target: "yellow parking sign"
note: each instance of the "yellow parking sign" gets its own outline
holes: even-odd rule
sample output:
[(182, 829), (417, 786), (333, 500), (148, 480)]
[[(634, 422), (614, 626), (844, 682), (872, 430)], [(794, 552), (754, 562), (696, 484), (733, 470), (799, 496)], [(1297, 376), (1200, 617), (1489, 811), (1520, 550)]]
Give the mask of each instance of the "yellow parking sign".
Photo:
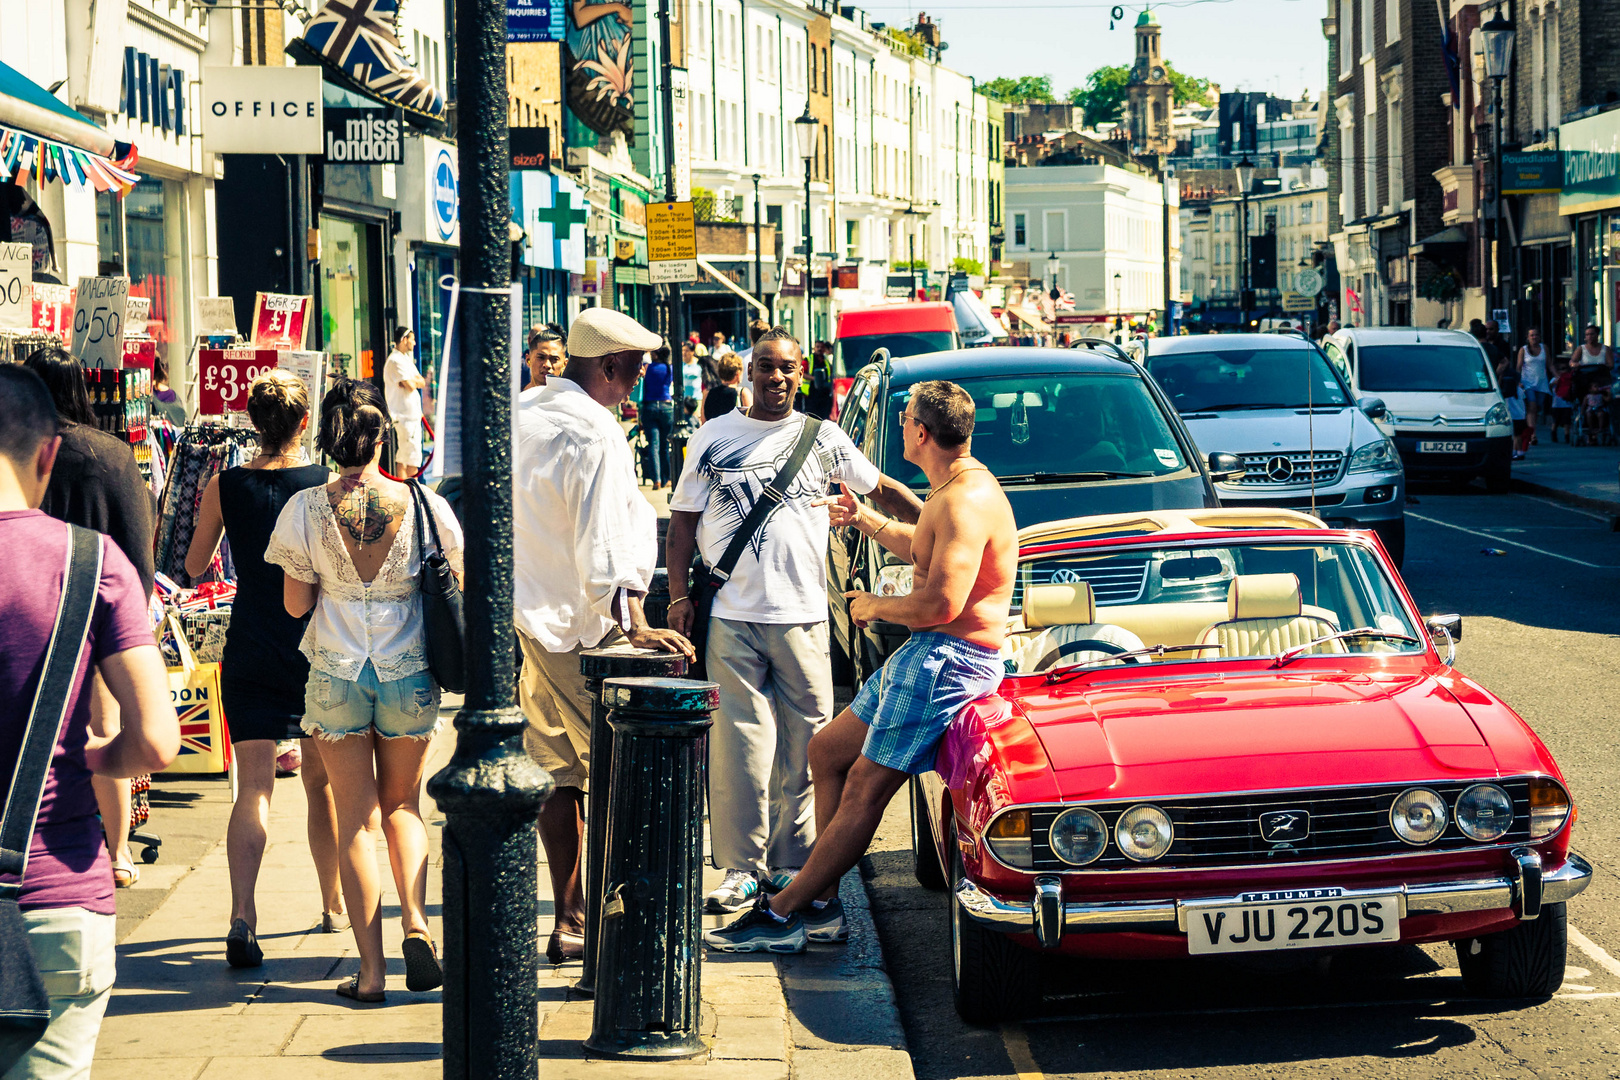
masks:
[(652, 283), (692, 282), (698, 280), (697, 249), (694, 211), (692, 201), (679, 202), (649, 202), (646, 207), (649, 269), (649, 278)]

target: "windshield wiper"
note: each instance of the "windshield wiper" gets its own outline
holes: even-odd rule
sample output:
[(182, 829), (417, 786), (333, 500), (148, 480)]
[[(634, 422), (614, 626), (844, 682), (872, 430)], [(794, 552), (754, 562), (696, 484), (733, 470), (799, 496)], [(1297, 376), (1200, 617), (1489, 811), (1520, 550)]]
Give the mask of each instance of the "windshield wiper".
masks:
[(1109, 471), (1086, 471), (1082, 472), (1036, 472), (998, 477), (999, 482), (1004, 485), (1013, 484), (1017, 485), (1028, 484), (1107, 480), (1126, 478), (1146, 478), (1156, 474), (1149, 472)]
[(1184, 413), (1193, 413), (1227, 411), (1240, 411), (1270, 409), (1283, 409), (1301, 407), (1277, 402), (1270, 403), (1226, 403), (1210, 405), (1205, 405), (1192, 409), (1183, 410)]
[(1149, 656), (1160, 657), (1169, 652), (1176, 652), (1213, 649), (1219, 652), (1222, 648), (1217, 642), (1203, 644), (1173, 645), (1160, 645), (1108, 655), (1100, 658), (1068, 664), (1048, 672), (1045, 678), (1045, 685), (1051, 685), (1072, 674), (1076, 674), (1082, 669), (1119, 660)]
[(1405, 634), (1389, 632), (1373, 627), (1361, 627), (1329, 634), (1286, 650), (1278, 654), (1272, 666), (1280, 667), (1322, 644), (1336, 640), (1356, 638), (1374, 638), (1397, 641), (1410, 644), (1419, 644), (1418, 639)]

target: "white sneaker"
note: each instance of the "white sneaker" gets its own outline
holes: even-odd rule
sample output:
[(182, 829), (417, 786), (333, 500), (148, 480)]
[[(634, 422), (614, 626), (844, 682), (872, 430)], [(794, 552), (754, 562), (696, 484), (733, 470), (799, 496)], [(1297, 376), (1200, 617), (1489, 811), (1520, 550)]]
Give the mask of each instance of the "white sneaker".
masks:
[(761, 881), (760, 886), (765, 893), (772, 895), (780, 892), (788, 886), (800, 872), (798, 868), (784, 869), (770, 869)]
[(734, 913), (751, 905), (759, 892), (759, 884), (753, 873), (736, 869), (728, 869), (721, 884), (705, 897), (705, 908), (708, 913)]

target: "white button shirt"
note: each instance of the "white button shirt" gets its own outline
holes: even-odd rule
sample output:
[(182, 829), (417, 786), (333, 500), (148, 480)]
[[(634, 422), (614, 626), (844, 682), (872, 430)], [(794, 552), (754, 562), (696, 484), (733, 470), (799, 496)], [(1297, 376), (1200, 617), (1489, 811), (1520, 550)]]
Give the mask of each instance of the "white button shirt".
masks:
[(579, 646), (594, 647), (619, 623), (612, 602), (619, 589), (643, 593), (650, 584), (656, 561), (657, 514), (640, 492), (627, 439), (615, 417), (573, 381), (551, 375), (545, 387), (521, 395), (517, 415), (517, 456), (514, 465), (514, 602), (517, 627), (549, 652), (566, 652)]

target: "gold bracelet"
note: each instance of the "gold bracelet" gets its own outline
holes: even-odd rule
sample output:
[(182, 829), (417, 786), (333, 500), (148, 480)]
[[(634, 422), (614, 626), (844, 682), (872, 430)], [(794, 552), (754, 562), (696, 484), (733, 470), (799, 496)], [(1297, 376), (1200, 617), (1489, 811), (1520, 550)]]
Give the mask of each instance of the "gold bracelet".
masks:
[(886, 518), (883, 524), (873, 533), (871, 538), (875, 541), (888, 526), (892, 523), (893, 519), (891, 518)]
[(669, 606), (671, 610), (676, 604), (683, 602), (690, 602), (690, 596), (682, 596), (682, 597), (672, 599)]

